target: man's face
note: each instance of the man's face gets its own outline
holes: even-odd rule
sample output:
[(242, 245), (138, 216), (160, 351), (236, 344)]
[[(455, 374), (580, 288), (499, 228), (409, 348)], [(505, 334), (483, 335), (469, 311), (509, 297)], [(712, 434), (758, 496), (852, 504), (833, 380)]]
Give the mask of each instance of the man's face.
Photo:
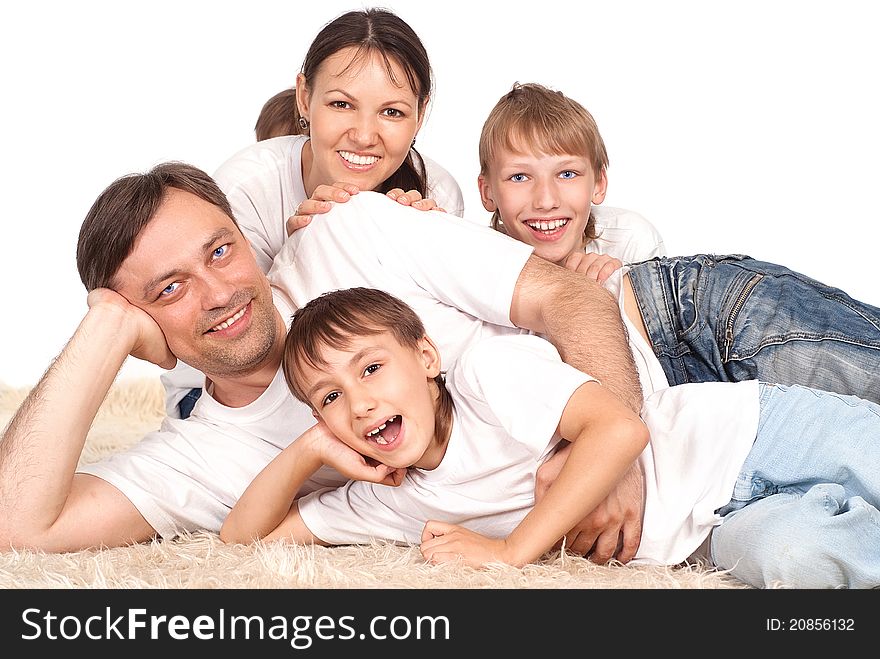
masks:
[(277, 317), (268, 280), (256, 264), (251, 247), (230, 218), (219, 208), (190, 193), (171, 188), (156, 214), (138, 238), (132, 251), (115, 276), (115, 290), (151, 316), (162, 330), (170, 349), (178, 358), (210, 376), (230, 377), (248, 374), (263, 365), (277, 337)]

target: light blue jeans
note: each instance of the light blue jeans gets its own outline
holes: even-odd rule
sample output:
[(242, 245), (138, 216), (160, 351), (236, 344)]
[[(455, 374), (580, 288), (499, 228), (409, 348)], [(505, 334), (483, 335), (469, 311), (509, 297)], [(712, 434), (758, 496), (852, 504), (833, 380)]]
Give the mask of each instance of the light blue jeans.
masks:
[(629, 273), (635, 296), (655, 352), (671, 385), (689, 382), (759, 380), (776, 383), (796, 384), (857, 396), (880, 403), (880, 309), (855, 300), (845, 293), (781, 266), (740, 255), (699, 255), (695, 256), (655, 259), (633, 265)]
[(756, 440), (743, 465), (729, 503), (717, 511), (724, 519), (711, 535), (710, 556), (716, 567), (730, 570), (733, 576), (755, 587), (783, 586), (793, 588), (880, 588), (880, 405), (854, 397), (829, 393), (804, 387), (760, 384), (761, 413)]

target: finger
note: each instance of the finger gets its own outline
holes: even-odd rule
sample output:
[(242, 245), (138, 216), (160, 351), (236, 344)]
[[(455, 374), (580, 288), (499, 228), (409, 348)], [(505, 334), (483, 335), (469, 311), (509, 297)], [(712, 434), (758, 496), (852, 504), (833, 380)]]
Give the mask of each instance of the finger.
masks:
[(411, 203), (413, 207), (423, 211), (436, 209), (436, 202), (432, 199), (421, 199)]
[(386, 196), (393, 200), (397, 200), (400, 197), (406, 194), (402, 188), (395, 188), (386, 192)]
[(343, 203), (351, 197), (351, 193), (347, 189), (345, 184), (340, 184), (328, 185), (324, 184), (316, 187), (314, 191), (310, 196), (311, 200), (339, 202)]
[(305, 215), (322, 214), (328, 212), (332, 207), (332, 203), (329, 201), (325, 201), (313, 199), (307, 199), (298, 205), (295, 211), (294, 215)]
[(573, 531), (569, 533), (566, 539), (566, 548), (570, 553), (582, 556), (588, 556), (593, 549), (596, 541), (596, 533), (589, 533)]
[(311, 221), (313, 216), (309, 215), (296, 215), (288, 218), (286, 225), (288, 237), (296, 231), (308, 225)]
[(641, 525), (636, 521), (631, 522), (625, 522), (623, 527), (622, 534), (621, 546), (615, 558), (622, 563), (627, 563), (634, 558), (640, 544), (641, 536)]
[(338, 181), (333, 184), (334, 187), (347, 191), (350, 195), (354, 195), (359, 193), (360, 189), (356, 184), (348, 183), (349, 182)]
[(616, 259), (612, 259), (605, 264), (600, 270), (598, 279), (599, 283), (603, 283), (615, 272), (622, 267), (622, 262)]
[(596, 541), (592, 552), (588, 557), (595, 563), (604, 564), (611, 560), (618, 548), (619, 540), (619, 529), (614, 531), (606, 531), (600, 535)]

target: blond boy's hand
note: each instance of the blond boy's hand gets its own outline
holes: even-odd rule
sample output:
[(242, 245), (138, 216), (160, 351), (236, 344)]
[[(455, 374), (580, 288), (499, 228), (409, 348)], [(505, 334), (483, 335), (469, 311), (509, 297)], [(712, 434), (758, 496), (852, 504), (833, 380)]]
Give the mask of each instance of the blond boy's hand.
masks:
[(622, 262), (618, 259), (607, 255), (592, 253), (575, 252), (567, 257), (563, 265), (566, 268), (586, 275), (600, 284), (604, 283), (614, 272), (622, 267)]

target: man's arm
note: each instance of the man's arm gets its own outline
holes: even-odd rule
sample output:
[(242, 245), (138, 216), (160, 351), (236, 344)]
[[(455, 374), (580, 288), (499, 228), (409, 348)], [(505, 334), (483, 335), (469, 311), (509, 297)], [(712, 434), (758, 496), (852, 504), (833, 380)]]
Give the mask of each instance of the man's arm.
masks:
[[(596, 378), (634, 413), (639, 414), (643, 398), (639, 380), (618, 305), (611, 295), (594, 281), (580, 273), (560, 267), (532, 255), (528, 260), (518, 279), (511, 311), (511, 320), (517, 325), (543, 334), (556, 346), (565, 362)], [(637, 467), (632, 467), (604, 501), (567, 533), (568, 550), (589, 556), (598, 563), (604, 563), (614, 557), (625, 563), (634, 556), (640, 543), (644, 502), (642, 476)], [(569, 454), (570, 446), (549, 459), (539, 470), (536, 493), (538, 502), (556, 478)]]
[(111, 291), (100, 289), (89, 294), (89, 310), (73, 336), (16, 412), (0, 439), (0, 548), (35, 548), (51, 551), (71, 551), (101, 544), (115, 546), (149, 539), (155, 532), (128, 499), (115, 488), (100, 479), (75, 472), (88, 432), (97, 412), (125, 359), (131, 352), (167, 368), (176, 362), (168, 349), (161, 331), (147, 315)]
[(643, 398), (638, 376), (618, 305), (609, 292), (582, 274), (568, 270), (532, 255), (528, 260), (517, 281), (511, 308), (511, 321), (519, 327), (531, 330), (543, 335), (554, 344), (565, 362), (596, 378), (634, 412), (640, 413)]

